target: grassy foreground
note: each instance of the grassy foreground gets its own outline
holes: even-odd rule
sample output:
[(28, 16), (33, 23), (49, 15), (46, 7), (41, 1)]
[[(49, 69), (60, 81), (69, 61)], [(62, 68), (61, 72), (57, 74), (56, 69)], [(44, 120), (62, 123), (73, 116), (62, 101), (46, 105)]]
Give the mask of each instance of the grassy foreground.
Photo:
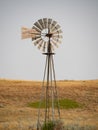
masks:
[[(41, 86), (41, 82), (37, 81), (29, 81), (9, 80), (0, 80), (0, 130), (33, 130), (36, 126), (38, 109), (33, 107), (32, 108), (27, 106), (27, 104), (31, 103), (35, 103), (34, 102), (38, 104), (39, 99), (40, 101)], [(59, 98), (64, 100), (62, 101), (61, 99), (60, 103), (63, 108), (62, 110), (61, 108), (61, 118), (64, 123), (64, 125), (66, 129), (64, 130), (98, 130), (98, 80), (92, 80), (90, 81), (57, 81), (57, 87), (59, 94)], [(82, 105), (84, 107), (76, 107), (74, 103), (74, 109), (68, 104), (72, 104), (71, 100), (72, 101), (76, 101), (75, 102)], [(42, 112), (41, 116), (44, 117)], [(66, 99), (69, 101), (66, 103)], [(65, 104), (69, 106), (65, 107)]]

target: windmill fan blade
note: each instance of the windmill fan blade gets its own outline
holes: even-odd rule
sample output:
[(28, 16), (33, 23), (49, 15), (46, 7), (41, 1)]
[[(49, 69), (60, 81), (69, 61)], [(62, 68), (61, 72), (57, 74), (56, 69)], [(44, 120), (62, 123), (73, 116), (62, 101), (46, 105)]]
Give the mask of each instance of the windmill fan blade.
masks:
[(61, 28), (60, 25), (57, 24), (54, 28), (51, 29), (51, 31), (55, 31)]
[(37, 27), (33, 26), (32, 29), (34, 29), (41, 34), (41, 29), (40, 31)]
[(62, 32), (61, 28), (60, 30), (56, 30), (52, 32), (50, 32), (54, 35), (62, 33)]
[(43, 18), (44, 27), (47, 28), (48, 27), (47, 22), (47, 18)]
[(41, 25), (39, 21), (38, 22), (40, 26), (42, 32), (43, 29), (43, 26)]
[(52, 21), (52, 19), (48, 19), (48, 29), (52, 28), (51, 27)]
[(63, 38), (63, 36), (62, 35), (58, 35), (58, 38)]
[(46, 46), (47, 41), (46, 43), (45, 41), (42, 49), (43, 52), (45, 52)]
[(58, 46), (56, 42), (52, 40), (51, 42), (53, 46), (54, 44), (58, 49)]
[(36, 39), (41, 38), (41, 36), (37, 36), (37, 35), (34, 37), (32, 37), (32, 41), (34, 40), (38, 40)]
[(34, 23), (34, 24), (41, 32), (42, 29), (39, 24), (38, 22)]
[(35, 45), (35, 46), (41, 42), (42, 40), (42, 38), (38, 38), (37, 40), (32, 43)]
[(56, 21), (53, 21), (51, 25), (51, 29), (50, 27), (51, 31), (55, 26), (57, 23)]
[(53, 35), (54, 38), (63, 38), (63, 36), (61, 35)]
[(58, 43), (62, 43), (61, 42), (58, 38), (52, 38), (52, 40)]
[(42, 46), (43, 42), (42, 39), (38, 46), (38, 48), (39, 50)]
[(38, 21), (42, 27), (43, 30), (44, 28), (43, 20), (41, 19), (39, 20)]

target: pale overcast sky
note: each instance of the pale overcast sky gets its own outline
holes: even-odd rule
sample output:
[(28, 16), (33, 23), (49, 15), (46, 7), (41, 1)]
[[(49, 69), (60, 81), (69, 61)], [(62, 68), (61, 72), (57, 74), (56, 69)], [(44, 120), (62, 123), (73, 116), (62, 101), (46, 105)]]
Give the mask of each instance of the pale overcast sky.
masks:
[(56, 79), (60, 80), (69, 79), (79, 80), (86, 79), (98, 79), (98, 0), (0, 0), (0, 78), (16, 79), (35, 80), (42, 80), (43, 76), (44, 67), (45, 61), (45, 57), (41, 53), (32, 43), (31, 39), (21, 40), (21, 27), (23, 26), (31, 28), (35, 22), (41, 18), (51, 18), (56, 21), (60, 24), (63, 31), (63, 37), (62, 44), (56, 50), (56, 54), (54, 58), (56, 75)]

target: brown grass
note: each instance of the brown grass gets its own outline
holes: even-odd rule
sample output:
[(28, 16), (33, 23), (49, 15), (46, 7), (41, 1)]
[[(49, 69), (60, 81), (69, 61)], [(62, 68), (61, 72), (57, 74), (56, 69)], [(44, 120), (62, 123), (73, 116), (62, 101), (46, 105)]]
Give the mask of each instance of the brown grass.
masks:
[[(27, 104), (30, 102), (36, 101), (40, 99), (41, 86), (41, 82), (37, 81), (29, 81), (9, 80), (0, 80), (0, 130), (28, 130), (34, 126), (36, 125), (37, 117), (37, 109), (35, 109), (27, 107)], [(84, 108), (65, 110), (61, 110), (61, 117), (65, 124), (74, 124), (85, 125), (98, 126), (98, 80), (92, 80), (90, 81), (58, 81), (57, 84), (59, 94), (59, 98), (67, 98), (72, 99), (82, 104), (83, 104)]]

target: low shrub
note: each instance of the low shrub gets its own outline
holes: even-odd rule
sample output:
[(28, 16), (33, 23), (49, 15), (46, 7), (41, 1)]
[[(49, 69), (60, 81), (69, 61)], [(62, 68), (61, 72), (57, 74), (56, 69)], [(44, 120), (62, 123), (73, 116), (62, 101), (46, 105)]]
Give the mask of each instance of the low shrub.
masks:
[(55, 120), (57, 121), (50, 121), (46, 123), (43, 124), (41, 130), (64, 130), (63, 122), (59, 120)]

